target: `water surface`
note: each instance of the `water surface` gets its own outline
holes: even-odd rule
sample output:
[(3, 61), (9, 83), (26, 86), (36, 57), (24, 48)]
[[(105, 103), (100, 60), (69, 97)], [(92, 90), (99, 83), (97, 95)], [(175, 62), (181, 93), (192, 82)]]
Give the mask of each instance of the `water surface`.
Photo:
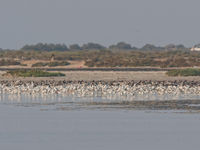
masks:
[[(63, 150), (68, 149), (73, 150), (103, 150), (107, 149), (112, 150), (123, 150), (121, 149), (131, 150), (135, 149), (142, 150), (166, 150), (173, 149), (178, 150), (199, 149), (200, 145), (199, 141), (200, 137), (200, 132), (199, 128), (200, 120), (200, 115), (197, 110), (193, 112), (186, 110), (178, 110), (174, 109), (167, 110), (139, 109), (130, 109), (114, 106), (114, 109), (109, 107), (101, 107), (105, 105), (95, 105), (89, 106), (84, 104), (83, 101), (92, 102), (94, 99), (86, 99), (67, 97), (59, 97), (44, 98), (22, 96), (16, 97), (9, 95), (3, 95), (0, 104), (0, 148), (4, 150), (9, 150), (13, 149), (18, 150), (34, 150), (38, 149), (49, 150)], [(96, 98), (95, 101), (101, 102), (101, 98)], [(73, 103), (79, 101), (80, 103)]]

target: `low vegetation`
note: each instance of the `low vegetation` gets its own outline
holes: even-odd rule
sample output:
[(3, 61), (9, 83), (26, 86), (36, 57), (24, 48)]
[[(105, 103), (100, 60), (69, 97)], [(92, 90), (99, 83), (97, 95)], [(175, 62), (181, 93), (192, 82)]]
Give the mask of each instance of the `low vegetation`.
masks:
[(65, 66), (70, 65), (70, 63), (65, 61), (61, 61), (63, 62), (51, 62), (47, 63), (39, 62), (32, 65), (32, 67), (46, 67), (44, 66), (52, 67), (61, 66)]
[(57, 72), (59, 73), (48, 72), (40, 70), (39, 70), (33, 69), (35, 70), (17, 70), (9, 71), (5, 74), (8, 75), (10, 75), (14, 77), (56, 77), (65, 76), (65, 74), (61, 73)]
[(190, 68), (186, 69), (179, 69), (171, 70), (166, 73), (168, 76), (200, 76), (200, 69), (195, 69)]
[(18, 65), (22, 65), (19, 61), (9, 60), (2, 59), (1, 61), (0, 59), (0, 66), (5, 66)]
[[(181, 45), (169, 45), (165, 47), (156, 47), (152, 45), (148, 44), (143, 47), (144, 48), (139, 49), (131, 47), (129, 44), (121, 42), (115, 45), (113, 45), (109, 48), (101, 49), (101, 46), (97, 44), (91, 43), (85, 45), (80, 48), (79, 45), (71, 45), (71, 50), (65, 51), (61, 51), (56, 50), (57, 48), (47, 51), (37, 50), (26, 50), (25, 48), (22, 50), (4, 50), (0, 51), (0, 59), (21, 60), (21, 61), (32, 60), (37, 60), (41, 61), (41, 62), (33, 65), (33, 67), (40, 67), (47, 66), (51, 67), (56, 66), (64, 66), (69, 64), (66, 61), (84, 61), (86, 66), (91, 67), (159, 67), (163, 68), (182, 67), (192, 67), (196, 66), (200, 67), (200, 52), (193, 52)], [(42, 49), (46, 49), (42, 46), (51, 47), (57, 47), (54, 45), (43, 45), (39, 44), (34, 46), (38, 47), (38, 46)], [(54, 63), (46, 64), (48, 63), (41, 63), (43, 61), (47, 62), (51, 60), (52, 56), (53, 56)]]
[(163, 68), (176, 67), (187, 67), (200, 66), (200, 53), (194, 53), (187, 51), (163, 51), (157, 52), (153, 51), (149, 52), (145, 51), (120, 51), (116, 52), (110, 51), (103, 51), (99, 52), (89, 52), (85, 59), (85, 65), (91, 67), (148, 67), (159, 67)]

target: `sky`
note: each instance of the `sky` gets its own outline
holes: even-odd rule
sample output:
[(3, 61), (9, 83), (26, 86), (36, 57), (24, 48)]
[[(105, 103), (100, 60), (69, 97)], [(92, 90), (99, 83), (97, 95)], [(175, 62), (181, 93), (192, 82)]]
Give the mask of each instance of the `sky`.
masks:
[(200, 1), (198, 0), (0, 0), (0, 48), (18, 49), (27, 44), (35, 44), (40, 42), (47, 43), (64, 43), (68, 45), (76, 43), (80, 44), (91, 42), (99, 43), (106, 46), (122, 41), (129, 43), (133, 46), (140, 47), (148, 43), (160, 46), (173, 43), (176, 44), (183, 44), (186, 46), (190, 47), (200, 42)]

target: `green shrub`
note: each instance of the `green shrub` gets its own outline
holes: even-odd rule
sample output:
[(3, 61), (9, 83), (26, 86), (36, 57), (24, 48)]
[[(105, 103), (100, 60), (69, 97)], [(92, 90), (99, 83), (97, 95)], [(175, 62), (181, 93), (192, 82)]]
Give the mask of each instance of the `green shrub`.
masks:
[(37, 63), (36, 63), (31, 66), (33, 67), (43, 67), (48, 65), (48, 63), (44, 63), (41, 62)]
[(168, 76), (200, 76), (200, 69), (194, 69), (191, 68), (187, 69), (177, 69), (171, 70), (166, 73)]
[(47, 66), (51, 67), (62, 66), (66, 66), (70, 64), (69, 62), (63, 61), (61, 62), (51, 62), (47, 63), (39, 62), (32, 65), (32, 67), (43, 67)]
[(65, 74), (61, 73), (57, 72), (59, 73), (45, 72), (47, 71), (37, 70), (15, 70), (13, 71), (9, 71), (5, 74), (8, 74), (12, 76), (19, 77), (54, 77), (65, 76)]
[(63, 62), (65, 61), (61, 62), (52, 62), (48, 63), (49, 68), (50, 67), (61, 66), (66, 66), (70, 64), (69, 62)]

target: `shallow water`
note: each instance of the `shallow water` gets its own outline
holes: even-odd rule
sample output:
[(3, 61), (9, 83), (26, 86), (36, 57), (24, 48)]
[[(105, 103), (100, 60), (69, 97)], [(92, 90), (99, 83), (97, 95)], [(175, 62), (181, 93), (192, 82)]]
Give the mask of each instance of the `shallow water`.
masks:
[(130, 150), (136, 149), (141, 150), (145, 149), (154, 150), (165, 150), (173, 149), (178, 150), (199, 149), (200, 145), (200, 131), (199, 127), (200, 121), (200, 115), (198, 112), (194, 111), (171, 109), (160, 110), (158, 109), (137, 109), (129, 108), (118, 105), (109, 105), (94, 103), (96, 104), (89, 105), (81, 102), (98, 102), (107, 101), (100, 98), (79, 98), (50, 96), (42, 97), (43, 96), (33, 97), (25, 95), (19, 95), (16, 97), (13, 95), (1, 95), (0, 108), (0, 149), (5, 150), (9, 150), (13, 149), (18, 150), (34, 150), (38, 149), (49, 150), (62, 150), (66, 149), (75, 150), (103, 150), (107, 149), (112, 150), (119, 150), (123, 149)]

